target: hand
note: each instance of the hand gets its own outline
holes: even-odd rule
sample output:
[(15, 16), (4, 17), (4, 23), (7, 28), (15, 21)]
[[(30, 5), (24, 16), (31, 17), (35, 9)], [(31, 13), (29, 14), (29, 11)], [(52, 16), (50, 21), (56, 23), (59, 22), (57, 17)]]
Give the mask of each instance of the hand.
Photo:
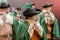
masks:
[(35, 23), (34, 25), (34, 30), (37, 30), (38, 28), (38, 27)]
[(28, 32), (30, 36), (31, 39), (32, 36), (34, 31), (33, 26), (35, 24), (31, 24), (29, 27)]

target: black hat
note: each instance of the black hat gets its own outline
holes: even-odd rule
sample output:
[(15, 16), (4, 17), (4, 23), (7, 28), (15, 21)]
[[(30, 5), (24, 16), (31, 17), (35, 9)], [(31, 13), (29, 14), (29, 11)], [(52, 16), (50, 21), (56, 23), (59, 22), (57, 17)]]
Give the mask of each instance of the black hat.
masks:
[(19, 7), (15, 8), (19, 11), (22, 9)]
[(43, 4), (43, 8), (45, 8), (53, 6), (54, 5), (46, 2)]
[(34, 9), (38, 12), (41, 12), (41, 10), (36, 8)]
[(26, 9), (23, 13), (23, 15), (26, 17), (30, 17), (34, 15), (38, 14), (40, 13), (35, 10), (36, 9), (31, 8)]
[(8, 4), (3, 2), (1, 3), (0, 4), (0, 8), (9, 8), (11, 6)]
[(31, 3), (31, 5), (36, 5), (33, 3)]

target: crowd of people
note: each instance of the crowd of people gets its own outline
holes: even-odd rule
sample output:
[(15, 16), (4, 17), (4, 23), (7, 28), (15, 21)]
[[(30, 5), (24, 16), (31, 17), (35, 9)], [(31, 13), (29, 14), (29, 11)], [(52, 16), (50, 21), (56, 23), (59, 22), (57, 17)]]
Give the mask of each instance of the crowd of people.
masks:
[(20, 17), (22, 17), (21, 14), (21, 9), (22, 8), (18, 7), (13, 11), (11, 12), (9, 11), (10, 5), (5, 1), (0, 1), (0, 40), (54, 40), (58, 38), (59, 38), (59, 28), (57, 19), (54, 14), (52, 11), (51, 13), (53, 4), (47, 2), (43, 3), (43, 7), (42, 5), (43, 9), (41, 10), (36, 8), (34, 3), (27, 3), (24, 5), (24, 9), (23, 16), (26, 18), (24, 19)]

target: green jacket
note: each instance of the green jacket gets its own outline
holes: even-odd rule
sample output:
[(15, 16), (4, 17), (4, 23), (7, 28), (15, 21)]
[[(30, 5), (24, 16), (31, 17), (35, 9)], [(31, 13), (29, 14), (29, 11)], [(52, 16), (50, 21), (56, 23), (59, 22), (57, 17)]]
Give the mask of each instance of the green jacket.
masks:
[(13, 20), (12, 31), (13, 29), (12, 34), (13, 32), (12, 40), (18, 40), (18, 36), (17, 35), (18, 31), (17, 31), (19, 23), (15, 16), (14, 17), (13, 13), (9, 14), (12, 16)]
[[(23, 22), (19, 24), (19, 30), (18, 28), (19, 34), (18, 32), (19, 40), (30, 40), (30, 36), (28, 32), (29, 25), (28, 24), (26, 21)], [(44, 35), (43, 36), (44, 40), (48, 40), (47, 39), (45, 35), (45, 32), (43, 33)]]
[[(48, 31), (47, 26), (44, 19), (44, 14), (45, 13), (41, 12), (38, 20), (41, 25), (43, 28), (46, 34)], [(58, 22), (54, 14), (53, 15), (55, 19), (54, 20), (53, 30), (53, 34), (55, 37), (59, 37), (59, 33)]]

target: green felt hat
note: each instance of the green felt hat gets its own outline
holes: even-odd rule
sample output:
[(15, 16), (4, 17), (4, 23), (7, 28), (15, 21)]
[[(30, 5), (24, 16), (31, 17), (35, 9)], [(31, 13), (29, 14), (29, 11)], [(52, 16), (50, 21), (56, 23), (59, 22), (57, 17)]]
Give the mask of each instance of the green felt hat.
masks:
[(27, 3), (24, 5), (24, 9), (31, 8), (32, 7), (31, 3)]

